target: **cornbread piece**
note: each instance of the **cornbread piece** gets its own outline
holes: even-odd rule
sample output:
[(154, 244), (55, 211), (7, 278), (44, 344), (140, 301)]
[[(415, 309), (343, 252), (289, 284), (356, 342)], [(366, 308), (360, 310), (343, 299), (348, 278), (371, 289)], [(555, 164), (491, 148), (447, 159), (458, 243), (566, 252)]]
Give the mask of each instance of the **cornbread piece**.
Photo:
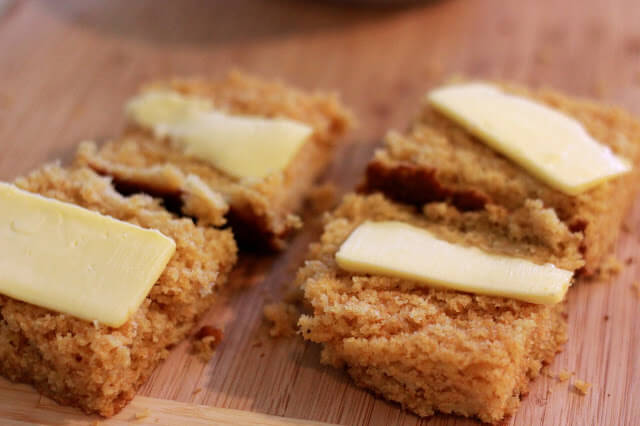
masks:
[(623, 218), (635, 195), (635, 186), (638, 181), (640, 160), (640, 124), (622, 110), (581, 100), (571, 99), (549, 90), (533, 91), (513, 86), (502, 86), (508, 92), (530, 98), (556, 109), (580, 122), (592, 137), (611, 148), (613, 152), (631, 161), (635, 167), (632, 172), (603, 183), (588, 191), (575, 196), (569, 196), (544, 184), (511, 161), (487, 146), (461, 127), (425, 103), (419, 115), (406, 133), (389, 132), (385, 147), (377, 152), (368, 167), (365, 188), (369, 191), (380, 190), (393, 199), (418, 205), (431, 201), (448, 200), (462, 209), (477, 209), (487, 204), (501, 205), (511, 210), (517, 209), (530, 200), (540, 199), (545, 207), (552, 207), (560, 219), (573, 231), (581, 234), (580, 248), (586, 263), (582, 273), (589, 275), (597, 273), (611, 246), (616, 239)]
[[(278, 83), (267, 82), (235, 71), (222, 81), (195, 79), (178, 79), (154, 83), (144, 89), (173, 90), (183, 95), (209, 99), (217, 110), (230, 114), (288, 118), (311, 126), (314, 132), (298, 151), (283, 172), (275, 172), (261, 179), (240, 179), (224, 173), (205, 161), (185, 155), (183, 151), (168, 139), (159, 140), (150, 133), (133, 125), (123, 136), (97, 149), (93, 144), (84, 144), (79, 148), (77, 163), (88, 165), (99, 173), (113, 176), (116, 183), (122, 187), (143, 191), (166, 198), (179, 198), (184, 191), (183, 183), (187, 176), (195, 175), (214, 191), (222, 194), (230, 207), (228, 217), (238, 240), (254, 245), (264, 243), (275, 248), (282, 247), (285, 236), (300, 226), (300, 220), (295, 214), (303, 202), (306, 193), (332, 157), (338, 139), (351, 125), (351, 115), (334, 96), (320, 93), (307, 94)], [(202, 209), (192, 208), (188, 213), (200, 218)]]
[(136, 391), (146, 380), (160, 361), (167, 357), (169, 348), (187, 335), (197, 319), (211, 304), (236, 260), (236, 246), (230, 231), (197, 226), (189, 219), (179, 219), (162, 208), (158, 201), (143, 194), (125, 198), (115, 191), (107, 178), (100, 177), (89, 169), (66, 170), (56, 166), (46, 166), (26, 177), (16, 180), (16, 185), (25, 190), (81, 206), (145, 228), (156, 229), (175, 240), (176, 252), (142, 304), (123, 326), (115, 328), (82, 320), (0, 295), (0, 372), (11, 380), (31, 384), (44, 394), (63, 404), (76, 406), (87, 412), (110, 416), (116, 413), (134, 397)]
[(515, 411), (521, 394), (526, 393), (529, 381), (538, 375), (543, 363), (549, 363), (566, 339), (564, 304), (540, 305), (502, 298), (427, 288), (415, 282), (390, 277), (350, 273), (339, 268), (334, 260), (337, 250), (356, 227), (365, 221), (397, 220), (426, 229), (447, 241), (476, 247), (492, 253), (524, 258), (537, 263), (550, 262), (561, 268), (574, 270), (584, 264), (571, 241), (578, 239), (549, 209), (541, 209), (538, 201), (529, 201), (514, 212), (489, 204), (486, 210), (462, 213), (445, 203), (426, 204), (421, 214), (413, 207), (392, 203), (379, 194), (367, 196), (348, 195), (334, 213), (327, 217), (321, 241), (312, 246), (309, 259), (298, 273), (298, 280), (312, 313), (301, 317), (299, 327), (305, 339), (323, 344), (322, 362), (338, 367), (345, 366), (357, 384), (399, 403), (424, 417), (437, 411), (477, 417), (487, 422), (496, 422)]

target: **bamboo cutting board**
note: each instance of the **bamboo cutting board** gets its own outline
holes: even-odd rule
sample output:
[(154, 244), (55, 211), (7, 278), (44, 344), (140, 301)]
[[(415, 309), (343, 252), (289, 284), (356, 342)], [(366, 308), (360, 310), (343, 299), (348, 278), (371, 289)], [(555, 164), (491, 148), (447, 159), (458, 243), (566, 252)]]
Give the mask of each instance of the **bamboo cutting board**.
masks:
[[(443, 0), (390, 9), (344, 6), (334, 2), (293, 0), (177, 1), (17, 0), (0, 8), (0, 179), (7, 180), (53, 159), (69, 160), (78, 141), (89, 138), (101, 140), (117, 134), (123, 123), (121, 108), (126, 98), (145, 80), (179, 74), (221, 75), (233, 66), (307, 88), (337, 89), (356, 113), (361, 123), (337, 158), (327, 176), (343, 192), (356, 185), (373, 150), (388, 128), (403, 129), (417, 108), (420, 95), (452, 72), (474, 77), (506, 79), (533, 85), (546, 84), (576, 95), (587, 96), (619, 104), (640, 115), (640, 6), (636, 0), (569, 0), (565, 1)], [(107, 424), (134, 421), (141, 424), (294, 424), (300, 419), (351, 425), (463, 425), (476, 422), (446, 415), (422, 420), (352, 385), (345, 373), (319, 365), (319, 348), (295, 338), (270, 339), (261, 314), (266, 299), (276, 299), (303, 258), (308, 243), (318, 236), (319, 226), (313, 213), (306, 214), (308, 226), (292, 240), (289, 250), (277, 256), (245, 256), (232, 276), (233, 296), (211, 310), (202, 323), (224, 328), (225, 339), (208, 365), (189, 354), (188, 343), (180, 344), (146, 384), (131, 405)], [(625, 265), (620, 274), (609, 282), (579, 283), (569, 293), (570, 340), (550, 369), (575, 371), (575, 377), (594, 384), (587, 396), (578, 395), (569, 383), (546, 377), (537, 378), (516, 415), (504, 422), (509, 425), (633, 425), (640, 419), (640, 302), (631, 285), (640, 278), (640, 201), (631, 213), (616, 250)], [(98, 420), (40, 397), (27, 386), (0, 381), (0, 424), (42, 423), (81, 424)]]

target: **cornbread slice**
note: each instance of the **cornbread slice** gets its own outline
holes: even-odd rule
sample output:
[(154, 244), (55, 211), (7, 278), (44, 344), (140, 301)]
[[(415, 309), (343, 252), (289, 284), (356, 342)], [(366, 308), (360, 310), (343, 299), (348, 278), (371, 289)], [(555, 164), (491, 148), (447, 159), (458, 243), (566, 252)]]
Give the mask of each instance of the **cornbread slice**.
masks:
[[(261, 179), (239, 179), (226, 174), (204, 161), (187, 156), (168, 139), (158, 140), (150, 133), (133, 125), (122, 137), (107, 143), (99, 149), (93, 143), (80, 146), (76, 162), (89, 166), (100, 173), (111, 175), (118, 185), (143, 191), (166, 198), (180, 198), (189, 193), (183, 183), (188, 176), (195, 176), (215, 192), (222, 194), (230, 208), (228, 218), (239, 242), (282, 248), (285, 236), (301, 225), (299, 217), (295, 215), (312, 184), (325, 168), (332, 156), (339, 139), (352, 124), (351, 114), (341, 104), (335, 95), (319, 93), (307, 94), (279, 83), (269, 82), (234, 71), (221, 81), (202, 79), (177, 79), (152, 83), (143, 89), (159, 89), (176, 91), (185, 96), (191, 95), (211, 100), (216, 109), (230, 114), (289, 118), (311, 126), (314, 134), (303, 145), (283, 172), (275, 172)], [(221, 222), (219, 213), (208, 221), (206, 208), (192, 208), (187, 213), (217, 225)], [(213, 210), (224, 214), (224, 206)]]
[(145, 195), (124, 197), (114, 190), (107, 178), (100, 177), (89, 169), (66, 170), (56, 166), (46, 166), (26, 177), (17, 179), (15, 184), (25, 190), (81, 206), (145, 228), (156, 229), (175, 240), (176, 252), (140, 307), (123, 326), (115, 328), (82, 320), (0, 295), (0, 372), (11, 380), (31, 384), (44, 394), (62, 404), (76, 406), (87, 412), (110, 416), (116, 413), (133, 398), (138, 388), (146, 381), (160, 361), (167, 357), (169, 349), (187, 335), (197, 319), (211, 304), (236, 260), (236, 247), (231, 231), (197, 226), (189, 219), (177, 218), (162, 208), (157, 200)]
[(578, 238), (548, 209), (542, 209), (539, 201), (529, 201), (514, 212), (489, 204), (485, 210), (462, 212), (445, 203), (426, 204), (421, 212), (410, 206), (393, 203), (380, 194), (368, 195), (347, 195), (335, 212), (326, 217), (324, 232), (319, 243), (312, 245), (309, 258), (299, 272), (297, 281), (304, 291), (304, 299), (311, 309), (311, 314), (301, 316), (298, 325), (304, 338), (323, 345), (321, 362), (339, 367), (344, 365), (357, 384), (400, 404), (421, 416), (430, 416), (436, 411), (478, 417), (485, 422), (496, 422), (515, 411), (522, 394), (526, 393), (530, 379), (537, 376), (543, 363), (550, 363), (567, 338), (563, 304), (539, 305), (509, 299), (428, 288), (412, 281), (382, 276), (350, 273), (339, 268), (335, 260), (337, 250), (357, 226), (365, 221), (397, 220), (423, 228), (450, 242), (476, 247), (492, 253), (524, 258), (537, 263), (550, 262), (563, 269), (574, 270), (584, 265), (576, 244), (567, 244)]
[(550, 90), (530, 90), (520, 87), (506, 85), (501, 88), (510, 93), (529, 98), (547, 105), (579, 121), (592, 137), (633, 163), (635, 169), (630, 173), (603, 183), (592, 189), (576, 196), (567, 195), (544, 184), (507, 158), (487, 146), (457, 124), (436, 111), (425, 102), (417, 118), (406, 133), (391, 132), (387, 135), (385, 146), (377, 152), (367, 168), (365, 190), (382, 191), (392, 199), (418, 205), (433, 201), (447, 200), (462, 209), (477, 209), (487, 204), (497, 204), (514, 211), (530, 200), (541, 200), (544, 207), (553, 208), (558, 217), (573, 231), (581, 234), (580, 248), (586, 263), (581, 273), (588, 275), (596, 274), (616, 238), (623, 219), (632, 202), (640, 172), (640, 123), (627, 113), (619, 109), (586, 101), (569, 98)]

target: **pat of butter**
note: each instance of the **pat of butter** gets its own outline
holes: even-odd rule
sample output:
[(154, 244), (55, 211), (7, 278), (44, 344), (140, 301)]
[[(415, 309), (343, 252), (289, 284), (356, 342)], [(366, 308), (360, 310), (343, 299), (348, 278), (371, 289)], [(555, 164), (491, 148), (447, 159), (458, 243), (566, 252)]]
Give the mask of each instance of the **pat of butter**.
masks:
[(148, 91), (134, 98), (127, 104), (127, 113), (132, 120), (142, 127), (152, 130), (157, 137), (167, 137), (179, 144), (185, 154), (204, 160), (223, 172), (238, 178), (263, 178), (272, 173), (284, 170), (313, 131), (310, 126), (288, 119), (230, 115), (214, 109), (210, 101), (201, 98), (185, 96), (173, 91)]
[(628, 161), (615, 155), (608, 147), (595, 140), (578, 121), (556, 110), (528, 99), (508, 94), (493, 86), (475, 83), (447, 86), (428, 93), (428, 100), (434, 108), (462, 126), (489, 146), (512, 160), (537, 178), (556, 189), (570, 195), (576, 195), (588, 190), (607, 180), (630, 171), (632, 166)]
[(453, 244), (437, 238), (427, 230), (400, 222), (389, 221), (385, 222), (365, 222), (356, 228), (340, 248), (336, 255), (336, 261), (341, 268), (351, 272), (377, 274), (413, 280), (431, 287), (450, 289), (479, 294), (512, 298), (539, 304), (554, 304), (561, 301), (571, 283), (573, 273), (550, 264), (539, 265), (523, 259), (491, 254), (476, 248)]
[(27, 192), (12, 185), (0, 182), (0, 293), (16, 299), (90, 321), (95, 320), (113, 327), (120, 327), (136, 311), (165, 268), (175, 251), (175, 242), (157, 231), (145, 229), (74, 205)]

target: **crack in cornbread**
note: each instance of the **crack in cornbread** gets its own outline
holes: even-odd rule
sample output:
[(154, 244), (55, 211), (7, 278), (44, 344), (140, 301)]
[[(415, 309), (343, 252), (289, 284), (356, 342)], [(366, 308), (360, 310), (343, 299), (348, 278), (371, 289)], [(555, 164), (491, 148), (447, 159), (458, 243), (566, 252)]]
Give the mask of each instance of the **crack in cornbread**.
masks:
[(350, 273), (338, 268), (334, 254), (354, 229), (364, 221), (398, 220), (427, 229), (439, 237), (451, 242), (478, 247), (489, 252), (525, 258), (536, 263), (552, 262), (559, 267), (572, 270), (582, 267), (583, 262), (575, 244), (568, 243), (580, 238), (557, 219), (550, 209), (540, 209), (540, 201), (530, 201), (512, 213), (499, 206), (487, 206), (486, 210), (462, 212), (445, 203), (426, 204), (420, 212), (414, 207), (393, 203), (379, 194), (365, 196), (348, 194), (335, 212), (326, 216), (324, 232), (319, 242), (311, 246), (309, 258), (298, 274), (297, 281), (304, 291), (304, 299), (312, 313), (301, 317), (298, 324), (304, 339), (323, 344), (322, 362), (338, 367), (345, 366), (356, 383), (402, 405), (422, 416), (432, 415), (436, 411), (478, 417), (485, 422), (496, 422), (515, 411), (522, 394), (526, 393), (530, 379), (537, 376), (543, 363), (550, 363), (567, 338), (564, 304), (538, 305), (509, 299), (428, 288), (414, 282), (397, 278)]
[(107, 178), (100, 177), (89, 169), (68, 170), (49, 165), (15, 181), (16, 185), (25, 190), (81, 206), (145, 228), (156, 229), (175, 240), (176, 252), (140, 307), (124, 325), (116, 329), (97, 323), (92, 323), (0, 295), (0, 372), (11, 380), (32, 384), (43, 394), (63, 404), (76, 406), (87, 412), (110, 416), (116, 413), (134, 397), (137, 390), (147, 379), (159, 363), (167, 357), (169, 348), (185, 338), (197, 320), (210, 306), (236, 260), (237, 249), (231, 231), (197, 226), (189, 219), (177, 218), (162, 208), (159, 201), (145, 195), (124, 197), (115, 191)]
[(380, 190), (393, 199), (418, 205), (428, 202), (447, 200), (463, 209), (478, 209), (487, 204), (501, 205), (511, 210), (521, 207), (529, 200), (541, 200), (544, 206), (553, 208), (558, 216), (572, 230), (583, 235), (579, 245), (586, 263), (581, 273), (588, 275), (597, 273), (610, 248), (617, 238), (621, 223), (632, 202), (639, 176), (640, 156), (640, 123), (623, 110), (582, 100), (571, 99), (550, 90), (532, 90), (505, 84), (503, 89), (510, 93), (529, 98), (547, 105), (573, 118), (582, 124), (590, 135), (633, 163), (634, 167), (632, 173), (607, 181), (592, 189), (576, 196), (569, 196), (542, 183), (510, 160), (487, 146), (454, 122), (436, 111), (425, 102), (419, 115), (406, 133), (390, 132), (387, 137), (385, 147), (377, 151), (367, 170), (365, 189), (371, 191)]
[[(167, 139), (159, 140), (146, 131), (132, 127), (120, 138), (107, 143), (98, 150), (93, 144), (82, 145), (77, 156), (77, 163), (90, 166), (100, 173), (113, 176), (115, 181), (163, 197), (177, 197), (182, 191), (181, 182), (189, 175), (196, 175), (213, 190), (222, 194), (230, 206), (228, 218), (240, 243), (264, 243), (275, 248), (283, 247), (285, 237), (302, 224), (295, 214), (304, 200), (306, 193), (330, 161), (338, 140), (352, 124), (352, 116), (333, 94), (314, 93), (310, 94), (276, 83), (264, 81), (238, 72), (231, 72), (227, 78), (220, 81), (204, 79), (178, 79), (152, 83), (143, 89), (169, 89), (180, 93), (210, 99), (215, 109), (232, 114), (266, 117), (284, 117), (304, 123), (314, 128), (312, 136), (299, 150), (283, 172), (273, 173), (263, 179), (239, 179), (226, 174), (202, 160), (186, 156), (179, 147)], [(190, 213), (200, 218), (199, 212), (206, 209), (192, 208)]]

